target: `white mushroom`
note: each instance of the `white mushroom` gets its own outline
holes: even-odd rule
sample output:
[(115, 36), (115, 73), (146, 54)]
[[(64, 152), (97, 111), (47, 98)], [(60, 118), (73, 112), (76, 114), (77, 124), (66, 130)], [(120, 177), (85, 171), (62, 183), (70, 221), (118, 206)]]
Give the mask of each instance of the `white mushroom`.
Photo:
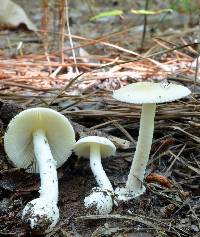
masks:
[(29, 227), (33, 232), (44, 233), (51, 232), (58, 221), (59, 217), (59, 211), (57, 206), (58, 196), (58, 181), (56, 168), (60, 167), (67, 159), (71, 153), (75, 143), (75, 136), (74, 131), (68, 119), (59, 113), (51, 109), (45, 108), (34, 108), (32, 109), (28, 109), (20, 113), (12, 119), (8, 126), (8, 128), (4, 138), (4, 147), (10, 161), (17, 167), (26, 169), (27, 172), (33, 172), (40, 173), (41, 184), (40, 191), (40, 197), (29, 202), (25, 207), (22, 214), (22, 219)]
[(166, 83), (140, 82), (128, 85), (113, 92), (113, 97), (117, 100), (128, 103), (142, 104), (142, 108), (139, 133), (138, 140), (134, 157), (132, 163), (130, 171), (128, 177), (125, 188), (117, 188), (115, 191), (118, 197), (118, 200), (122, 200), (126, 201), (140, 195), (145, 192), (145, 188), (143, 184), (144, 176), (150, 152), (152, 142), (154, 127), (154, 120), (156, 107), (156, 103), (160, 103), (172, 101), (179, 99), (188, 95), (191, 93), (189, 89), (181, 85)]
[(104, 190), (99, 187), (94, 187), (96, 188), (93, 188), (91, 193), (84, 199), (84, 204), (87, 209), (93, 213), (91, 214), (99, 214), (101, 215), (108, 214), (112, 211), (113, 203), (113, 196), (111, 192), (108, 192), (108, 190)]
[[(105, 158), (115, 154), (116, 148), (112, 142), (106, 138), (102, 137), (94, 136), (89, 136), (81, 139), (77, 142), (76, 143), (74, 148), (75, 154), (79, 156), (79, 157), (90, 158), (90, 166), (94, 175), (95, 178), (100, 188), (97, 193), (94, 189), (92, 192), (88, 197), (86, 197), (84, 202), (86, 208), (93, 206), (94, 207), (95, 205), (96, 209), (95, 212), (101, 214), (103, 209), (104, 210), (110, 211), (106, 213), (108, 213), (112, 210), (113, 202), (111, 196), (112, 196), (113, 188), (102, 166), (101, 159), (101, 158)], [(106, 206), (110, 205), (110, 207)]]

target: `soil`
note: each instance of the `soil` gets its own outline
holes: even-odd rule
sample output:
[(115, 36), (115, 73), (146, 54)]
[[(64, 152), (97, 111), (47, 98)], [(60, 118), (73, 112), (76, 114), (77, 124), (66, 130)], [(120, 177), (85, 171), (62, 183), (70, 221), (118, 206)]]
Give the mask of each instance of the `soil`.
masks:
[[(60, 221), (55, 230), (55, 236), (122, 236), (118, 233), (124, 233), (123, 236), (140, 236), (144, 237), (159, 236), (197, 236), (198, 221), (197, 216), (199, 212), (199, 187), (197, 188), (199, 177), (192, 175), (197, 178), (190, 179), (188, 171), (185, 173), (185, 169), (179, 162), (171, 171), (171, 183), (173, 184), (169, 190), (157, 183), (145, 183), (147, 190), (145, 194), (133, 200), (123, 203), (122, 202), (115, 206), (111, 215), (103, 216), (96, 216), (88, 213), (84, 207), (83, 202), (84, 198), (96, 184), (90, 169), (88, 160), (79, 159), (74, 154), (58, 171), (60, 192), (58, 205), (60, 210)], [(14, 168), (8, 163), (1, 142), (1, 161), (0, 184), (1, 197), (0, 208), (1, 217), (0, 215), (1, 236), (31, 236), (21, 221), (21, 212), (26, 203), (34, 198), (38, 197), (39, 179), (38, 175), (26, 173), (24, 170)], [(115, 187), (119, 185), (124, 185), (130, 165), (130, 159), (122, 159), (120, 155), (103, 161), (103, 165), (111, 181)], [(9, 119), (22, 109), (21, 106), (7, 103), (2, 105), (2, 109), (7, 107), (7, 114)], [(163, 159), (158, 167), (150, 166), (147, 171), (147, 175), (152, 170), (158, 172), (170, 163), (168, 159)], [(181, 137), (174, 136), (177, 142), (173, 142), (173, 146), (181, 143)], [(3, 126), (5, 129), (9, 120), (2, 118)], [(161, 135), (156, 130), (155, 138)], [(54, 233), (46, 235), (54, 237)], [(184, 181), (184, 185), (180, 183)]]

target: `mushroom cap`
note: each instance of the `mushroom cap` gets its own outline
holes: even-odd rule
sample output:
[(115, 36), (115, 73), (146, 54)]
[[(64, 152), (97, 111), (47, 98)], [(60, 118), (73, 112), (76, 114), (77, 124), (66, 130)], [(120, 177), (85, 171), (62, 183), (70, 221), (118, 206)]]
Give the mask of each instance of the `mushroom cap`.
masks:
[(90, 156), (90, 146), (94, 145), (92, 144), (98, 144), (100, 147), (101, 158), (105, 158), (115, 154), (116, 148), (114, 144), (108, 139), (103, 137), (95, 136), (89, 136), (87, 137), (82, 138), (76, 142), (74, 149), (75, 154), (80, 157), (89, 158)]
[(165, 82), (165, 83), (143, 82), (138, 82), (136, 83), (130, 84), (119, 89), (113, 92), (113, 98), (120, 101), (128, 103), (142, 104), (145, 103), (160, 103), (173, 101), (189, 95), (191, 92), (188, 88), (181, 85), (174, 84)]
[(4, 138), (4, 147), (9, 159), (13, 164), (15, 166), (19, 168), (25, 168), (29, 172), (39, 172), (38, 166), (36, 160), (34, 152), (33, 139), (32, 135), (35, 130), (39, 129), (43, 129), (47, 138), (53, 157), (56, 162), (56, 168), (60, 167), (67, 159), (70, 156), (75, 143), (75, 136), (73, 128), (70, 123), (68, 119), (63, 115), (51, 109), (47, 108), (31, 108), (33, 109), (28, 109), (21, 112), (13, 118), (9, 124), (6, 132)]

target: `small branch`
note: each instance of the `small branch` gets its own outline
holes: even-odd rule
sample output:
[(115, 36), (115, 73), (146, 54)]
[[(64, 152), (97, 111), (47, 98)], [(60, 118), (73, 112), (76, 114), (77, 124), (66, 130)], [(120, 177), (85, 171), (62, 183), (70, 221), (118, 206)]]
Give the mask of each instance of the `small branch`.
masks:
[[(49, 26), (48, 28), (49, 20), (49, 11), (48, 0), (43, 0), (43, 14), (42, 21), (43, 37), (43, 45), (45, 53), (46, 58), (48, 63), (50, 63), (50, 60), (48, 50), (48, 34)], [(49, 69), (50, 73), (52, 71), (50, 66), (49, 65)]]
[[(177, 234), (177, 231), (180, 231), (184, 236), (189, 234), (188, 233), (182, 229), (175, 226), (174, 228), (171, 224), (172, 223), (167, 223), (166, 220), (157, 219), (145, 216), (137, 215), (133, 215), (135, 214), (129, 215), (109, 214), (107, 215), (96, 215), (80, 216), (76, 218), (76, 221), (81, 221), (100, 220), (105, 219), (110, 220), (108, 219), (123, 220), (127, 220), (141, 223), (151, 227), (155, 228), (155, 229)], [(164, 229), (165, 228), (167, 229)]]
[(60, 36), (61, 34), (60, 45), (61, 59), (61, 63), (64, 64), (64, 49), (63, 51), (64, 47), (65, 31), (65, 18), (66, 14), (65, 13), (66, 8), (65, 4), (65, 0), (60, 0)]
[(198, 70), (199, 66), (199, 54), (196, 58), (196, 62), (195, 73), (194, 78), (193, 89), (193, 93), (195, 93), (196, 92), (197, 80), (198, 73), (199, 69)]
[[(147, 14), (144, 14), (144, 20), (143, 31), (141, 44), (140, 53), (142, 53), (144, 44), (145, 37), (146, 35), (147, 21)], [(149, 0), (146, 0), (145, 5), (145, 10), (149, 10), (148, 9)]]
[(69, 18), (68, 11), (69, 7), (68, 4), (68, 0), (66, 0), (66, 20), (67, 26), (69, 37), (70, 44), (71, 46), (72, 54), (75, 66), (76, 72), (78, 75), (79, 71), (77, 65), (76, 57), (75, 53), (74, 46), (71, 34), (69, 23)]

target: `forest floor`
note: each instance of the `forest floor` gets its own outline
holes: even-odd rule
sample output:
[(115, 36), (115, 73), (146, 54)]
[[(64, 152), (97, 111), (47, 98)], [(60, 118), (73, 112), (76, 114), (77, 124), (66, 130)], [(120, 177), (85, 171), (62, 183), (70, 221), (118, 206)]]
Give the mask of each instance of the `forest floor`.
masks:
[[(130, 14), (128, 10), (132, 1), (128, 1), (126, 6), (121, 5), (117, 6), (125, 11), (122, 17), (107, 17), (94, 22), (88, 20), (99, 11), (109, 9), (116, 6), (117, 1), (109, 1), (106, 6), (100, 1), (96, 6), (88, 7), (87, 1), (74, 1), (70, 7), (69, 18), (71, 34), (75, 57), (72, 52), (72, 44), (69, 39), (69, 31), (65, 36), (64, 44), (61, 44), (60, 30), (58, 26), (58, 11), (49, 11), (49, 31), (58, 33), (36, 33), (20, 29), (0, 29), (0, 126), (1, 132), (0, 151), (0, 236), (31, 236), (24, 226), (21, 220), (21, 212), (26, 203), (39, 195), (38, 191), (40, 183), (39, 176), (14, 167), (7, 161), (3, 143), (3, 136), (9, 122), (15, 115), (26, 108), (38, 107), (47, 107), (55, 109), (69, 118), (74, 128), (77, 140), (81, 137), (89, 135), (107, 136), (114, 142), (117, 148), (116, 155), (102, 162), (106, 172), (114, 187), (121, 186), (125, 184), (135, 149), (138, 133), (141, 106), (121, 103), (112, 98), (112, 91), (130, 83), (144, 80), (157, 82), (164, 81), (179, 83), (188, 87), (192, 91), (192, 95), (180, 101), (157, 105), (153, 143), (145, 177), (146, 193), (128, 202), (120, 202), (109, 215), (93, 215), (87, 212), (83, 204), (84, 199), (91, 189), (97, 185), (90, 169), (88, 160), (78, 158), (73, 154), (63, 166), (58, 169), (59, 185), (59, 197), (60, 221), (53, 232), (45, 236), (65, 237), (74, 236), (78, 237), (101, 236), (126, 237), (200, 237), (200, 227), (200, 119), (200, 86), (197, 56), (199, 32), (198, 16), (177, 13), (167, 14), (163, 20), (161, 15), (148, 16), (147, 30), (143, 47), (141, 47), (144, 17)], [(43, 12), (36, 2), (31, 1), (33, 5), (23, 6), (39, 29)], [(167, 3), (159, 3), (158, 8), (167, 8)], [(20, 42), (24, 42), (22, 46), (18, 47)], [(77, 12), (76, 6), (80, 7)], [(24, 1), (15, 1), (20, 3)]]

